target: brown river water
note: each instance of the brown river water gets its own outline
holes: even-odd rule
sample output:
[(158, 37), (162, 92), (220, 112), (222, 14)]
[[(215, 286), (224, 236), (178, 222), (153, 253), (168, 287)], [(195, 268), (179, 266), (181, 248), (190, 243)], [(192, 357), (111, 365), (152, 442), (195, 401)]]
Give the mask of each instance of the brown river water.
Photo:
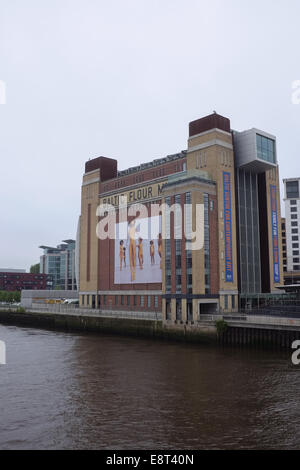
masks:
[(7, 350), (7, 365), (0, 365), (0, 449), (183, 449), (295, 449), (300, 447), (300, 366), (292, 366), (290, 353), (202, 346), (124, 337), (87, 334), (76, 334), (0, 325), (0, 340), (5, 341)]

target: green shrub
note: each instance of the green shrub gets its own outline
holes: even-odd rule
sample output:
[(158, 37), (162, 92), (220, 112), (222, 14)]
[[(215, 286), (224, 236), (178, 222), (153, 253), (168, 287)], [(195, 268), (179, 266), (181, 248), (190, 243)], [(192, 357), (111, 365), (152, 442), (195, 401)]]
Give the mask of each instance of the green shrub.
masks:
[(218, 335), (221, 335), (225, 333), (228, 327), (228, 324), (222, 319), (216, 321), (216, 326)]
[(20, 302), (21, 298), (21, 293), (18, 291), (14, 292), (8, 291), (0, 291), (0, 302), (12, 303), (15, 302)]
[(26, 313), (26, 311), (24, 307), (18, 307), (16, 311), (18, 313)]

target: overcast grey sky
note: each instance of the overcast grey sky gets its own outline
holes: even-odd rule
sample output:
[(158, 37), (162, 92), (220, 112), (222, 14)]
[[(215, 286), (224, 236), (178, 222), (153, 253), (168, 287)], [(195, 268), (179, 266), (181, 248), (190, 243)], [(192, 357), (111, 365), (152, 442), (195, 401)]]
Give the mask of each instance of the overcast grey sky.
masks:
[(300, 176), (300, 106), (291, 103), (292, 82), (300, 79), (300, 0), (158, 0), (0, 0), (0, 79), (6, 83), (7, 103), (0, 106), (0, 194), (1, 200), (0, 213), (1, 229), (0, 268), (27, 268), (40, 260), (39, 244), (57, 245), (61, 240), (75, 237), (77, 221), (80, 210), (80, 187), (85, 160), (101, 155), (117, 158), (121, 169), (186, 149), (188, 122), (215, 111), (231, 119), (232, 128), (240, 130), (256, 127), (277, 135), (281, 178)]

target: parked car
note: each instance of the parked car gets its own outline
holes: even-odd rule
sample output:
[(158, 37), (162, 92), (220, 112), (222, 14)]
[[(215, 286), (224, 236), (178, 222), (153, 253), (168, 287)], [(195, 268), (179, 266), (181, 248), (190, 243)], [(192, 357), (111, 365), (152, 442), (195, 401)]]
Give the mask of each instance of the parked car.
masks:
[(63, 303), (66, 304), (79, 305), (79, 300), (77, 299), (65, 299)]

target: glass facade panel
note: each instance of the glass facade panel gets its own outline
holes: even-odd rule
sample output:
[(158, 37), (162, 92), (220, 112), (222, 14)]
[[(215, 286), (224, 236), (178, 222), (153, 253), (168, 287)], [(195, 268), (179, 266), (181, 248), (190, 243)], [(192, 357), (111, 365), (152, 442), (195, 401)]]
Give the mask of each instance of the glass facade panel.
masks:
[(256, 136), (257, 152), (257, 156), (258, 158), (274, 164), (276, 163), (275, 141), (266, 137), (265, 137), (258, 134)]
[(237, 172), (237, 206), (239, 222), (239, 254), (240, 266), (239, 273), (241, 289), (241, 293), (261, 293), (260, 249), (259, 216), (258, 205), (258, 180), (256, 174), (239, 169)]

